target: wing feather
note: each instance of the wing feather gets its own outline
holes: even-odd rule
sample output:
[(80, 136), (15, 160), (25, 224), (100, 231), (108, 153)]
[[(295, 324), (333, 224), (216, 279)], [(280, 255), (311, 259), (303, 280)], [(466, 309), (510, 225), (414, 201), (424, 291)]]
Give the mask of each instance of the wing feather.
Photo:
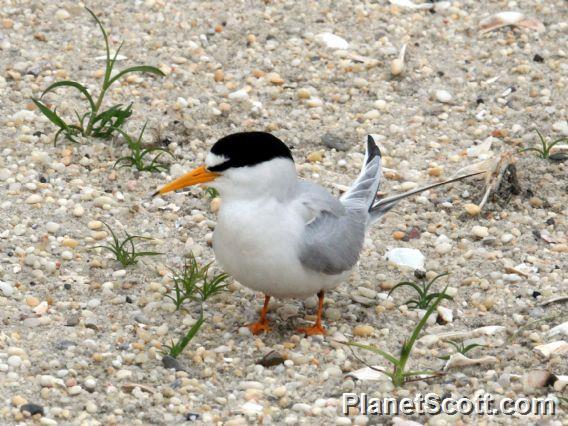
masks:
[(331, 275), (339, 274), (352, 268), (357, 263), (364, 239), (367, 216), (345, 208), (343, 204), (323, 188), (317, 185), (306, 182), (301, 182), (302, 186), (297, 201), (302, 211), (302, 215), (306, 223), (300, 249), (300, 260), (303, 266), (313, 271)]

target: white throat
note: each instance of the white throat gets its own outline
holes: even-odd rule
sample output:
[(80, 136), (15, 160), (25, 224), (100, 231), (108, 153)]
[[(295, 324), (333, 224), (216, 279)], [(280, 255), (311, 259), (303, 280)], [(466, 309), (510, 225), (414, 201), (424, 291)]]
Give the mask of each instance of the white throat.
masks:
[(253, 166), (230, 168), (222, 172), (222, 175), (208, 185), (217, 189), (224, 200), (237, 199), (256, 199), (269, 197), (273, 197), (279, 200), (283, 200), (287, 198), (292, 194), (297, 182), (296, 170), (294, 162), (286, 158), (276, 158), (269, 161), (263, 162)]

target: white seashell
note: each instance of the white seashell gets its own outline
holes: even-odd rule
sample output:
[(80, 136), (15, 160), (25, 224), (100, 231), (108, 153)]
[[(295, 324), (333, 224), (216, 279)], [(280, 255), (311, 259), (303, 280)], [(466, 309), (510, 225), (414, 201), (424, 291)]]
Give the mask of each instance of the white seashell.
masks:
[(425, 257), (419, 250), (411, 248), (395, 248), (390, 250), (385, 254), (386, 259), (395, 264), (399, 266), (408, 267), (415, 269), (423, 269), (424, 267)]
[(41, 303), (37, 305), (34, 309), (34, 312), (38, 315), (42, 315), (46, 313), (48, 309), (48, 305), (47, 301), (42, 301)]
[(322, 44), (331, 49), (347, 50), (349, 47), (349, 43), (344, 39), (334, 34), (328, 32), (324, 32), (315, 36), (315, 39)]
[(548, 334), (549, 336), (562, 335), (568, 336), (568, 321), (563, 323), (556, 326), (549, 330)]
[(503, 326), (484, 326), (486, 327), (481, 327), (474, 330), (473, 331), (473, 337), (477, 337), (482, 335), (491, 336), (501, 332), (503, 332), (507, 329)]
[(425, 3), (417, 4), (413, 2), (410, 0), (390, 0), (390, 3), (397, 6), (413, 9), (417, 10), (420, 9), (431, 9), (435, 6), (434, 5), (433, 3)]
[(568, 296), (557, 296), (542, 302), (541, 305), (541, 306), (545, 306), (554, 303), (560, 303), (568, 301)]
[(453, 310), (442, 306), (437, 306), (437, 311), (442, 320), (446, 323), (450, 323), (453, 322)]
[(486, 326), (472, 330), (460, 331), (455, 331), (434, 335), (426, 335), (419, 339), (420, 343), (426, 346), (430, 346), (440, 341), (459, 340), (464, 340), (484, 336), (492, 336), (505, 331), (507, 329), (503, 326)]
[(444, 103), (448, 103), (452, 101), (452, 94), (445, 90), (436, 90), (435, 95), (436, 98), (439, 102)]
[(490, 364), (494, 364), (499, 362), (499, 360), (492, 356), (486, 356), (481, 358), (475, 359), (471, 359), (467, 357), (460, 353), (452, 354), (443, 369), (446, 370), (453, 368), (470, 366), (475, 365)]
[(555, 354), (559, 355), (560, 354), (568, 353), (568, 342), (559, 340), (560, 341), (554, 341), (543, 345), (535, 346), (534, 350), (541, 353), (544, 357), (548, 358), (552, 355)]
[(0, 282), (0, 294), (2, 294), (7, 297), (11, 296), (13, 294), (14, 290), (12, 286), (8, 283), (1, 281)]
[[(100, 56), (93, 58), (97, 61), (106, 61), (107, 58), (106, 55), (102, 55), (104, 56)], [(123, 55), (120, 54), (116, 56), (116, 61), (121, 61), (127, 59), (127, 57)], [(111, 59), (113, 57), (114, 55), (111, 55)]]
[(506, 26), (516, 26), (528, 28), (537, 31), (544, 31), (544, 25), (539, 21), (535, 19), (527, 19), (523, 13), (514, 11), (505, 11), (490, 16), (480, 21), (479, 25), (482, 33), (484, 33)]
[(250, 401), (245, 403), (241, 406), (241, 411), (246, 415), (252, 415), (262, 413), (263, 409), (263, 406), (257, 403), (255, 403)]
[(363, 381), (375, 381), (384, 380), (385, 378), (384, 372), (387, 371), (383, 367), (379, 366), (373, 366), (371, 367), (365, 367), (348, 373), (345, 377), (351, 377)]
[(233, 92), (232, 92), (228, 95), (229, 99), (231, 99), (239, 101), (243, 101), (248, 99), (250, 97), (245, 89), (241, 89)]

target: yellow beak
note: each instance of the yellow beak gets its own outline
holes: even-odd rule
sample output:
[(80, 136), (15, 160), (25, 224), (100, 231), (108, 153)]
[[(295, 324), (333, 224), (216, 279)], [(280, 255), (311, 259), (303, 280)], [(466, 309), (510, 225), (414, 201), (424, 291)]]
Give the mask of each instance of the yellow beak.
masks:
[(167, 184), (154, 193), (153, 195), (161, 194), (162, 195), (168, 192), (177, 190), (189, 186), (203, 183), (211, 181), (218, 177), (220, 174), (208, 171), (205, 166), (201, 166), (171, 182)]

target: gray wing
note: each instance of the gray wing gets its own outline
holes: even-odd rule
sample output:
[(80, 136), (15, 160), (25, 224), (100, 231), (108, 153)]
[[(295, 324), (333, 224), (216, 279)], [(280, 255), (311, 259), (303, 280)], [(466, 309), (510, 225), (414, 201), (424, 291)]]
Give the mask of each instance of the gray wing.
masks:
[(351, 269), (357, 263), (364, 239), (367, 216), (347, 208), (338, 200), (320, 186), (306, 182), (300, 182), (298, 201), (306, 224), (300, 247), (300, 260), (303, 266), (314, 271), (330, 275), (335, 275)]

